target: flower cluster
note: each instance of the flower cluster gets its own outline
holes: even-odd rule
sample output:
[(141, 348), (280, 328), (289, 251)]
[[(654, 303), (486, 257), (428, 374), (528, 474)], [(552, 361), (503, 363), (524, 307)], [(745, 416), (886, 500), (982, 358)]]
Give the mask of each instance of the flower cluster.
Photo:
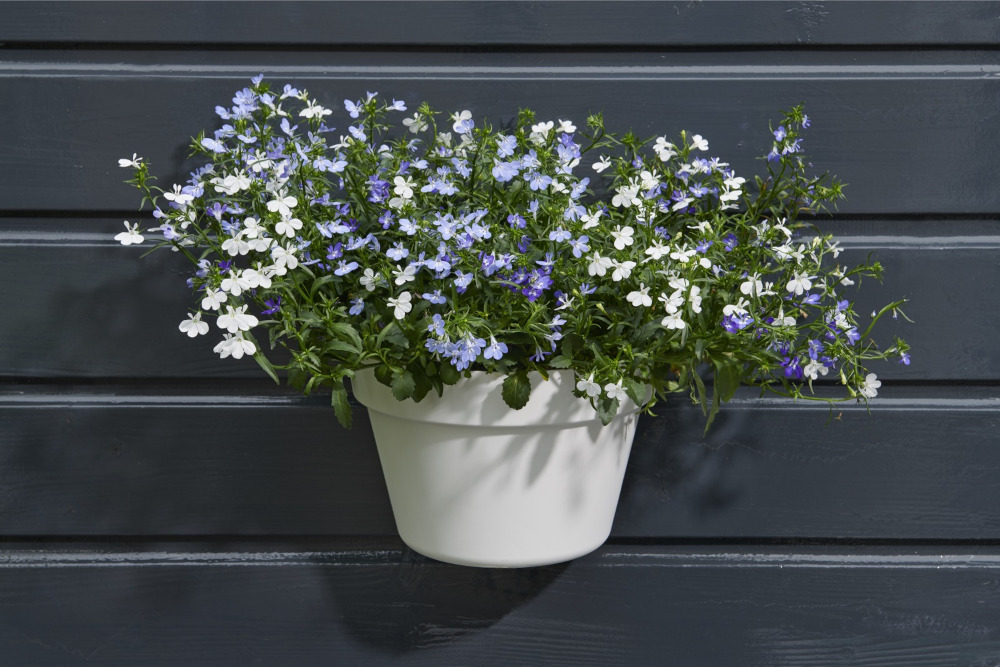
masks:
[[(341, 133), (330, 125), (336, 112), (290, 84), (279, 91), (257, 77), (225, 107), (216, 107), (222, 127), (193, 141), (194, 151), (209, 158), (186, 182), (164, 190), (153, 186), (147, 163), (136, 155), (119, 163), (135, 172), (131, 181), (152, 203), (156, 226), (143, 230), (129, 222), (116, 238), (124, 245), (139, 243), (152, 231), (192, 261), (195, 306), (178, 328), (191, 338), (210, 333), (210, 317), (223, 335), (215, 350), (222, 358), (251, 355), (276, 379), (275, 362), (262, 352), (261, 330), (269, 346), (288, 350), (280, 367), (307, 392), (327, 384), (341, 422), (350, 423), (344, 380), (370, 366), (399, 399), (419, 400), (473, 369), (506, 375), (503, 398), (515, 409), (524, 405), (530, 391), (527, 372), (573, 369), (579, 396), (592, 402), (606, 424), (627, 396), (647, 408), (669, 392), (690, 391), (711, 416), (742, 382), (799, 398), (814, 380), (837, 378), (846, 389), (844, 398), (874, 398), (879, 382), (861, 363), (893, 356), (909, 361), (904, 341), (881, 352), (867, 334), (884, 313), (896, 314), (901, 302), (890, 303), (863, 327), (845, 292), (860, 277), (881, 275), (878, 263), (840, 267), (838, 244), (799, 221), (801, 213), (814, 213), (841, 196), (841, 185), (830, 177), (809, 177), (801, 139), (809, 119), (795, 107), (774, 131), (766, 174), (749, 194), (746, 180), (709, 152), (709, 142), (701, 135), (641, 139), (605, 133), (601, 115), (590, 116), (582, 129), (568, 119), (540, 120), (526, 109), (505, 129), (476, 124), (468, 110), (446, 115), (372, 93), (343, 103)], [(701, 378), (714, 373), (713, 391)]]

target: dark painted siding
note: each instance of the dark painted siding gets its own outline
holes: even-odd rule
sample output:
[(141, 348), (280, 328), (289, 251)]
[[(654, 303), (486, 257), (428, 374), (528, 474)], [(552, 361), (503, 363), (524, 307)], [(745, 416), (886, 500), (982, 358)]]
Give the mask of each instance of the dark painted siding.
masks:
[[(134, 664), (1000, 665), (1000, 357), (994, 352), (1000, 309), (1000, 150), (1000, 9), (992, 2), (431, 2), (140, 3), (0, 2), (0, 649), (0, 665)], [(341, 430), (321, 398), (303, 399), (262, 379), (255, 363), (216, 362), (210, 348), (175, 333), (188, 301), (177, 258), (123, 249), (110, 239), (136, 205), (115, 160), (138, 150), (162, 169), (184, 174), (182, 140), (214, 122), (212, 109), (256, 73), (301, 84), (330, 102), (368, 90), (505, 120), (524, 104), (574, 119), (600, 107), (611, 125), (646, 131), (697, 130), (744, 174), (768, 145), (767, 122), (781, 109), (803, 101), (814, 121), (809, 148), (814, 161), (848, 181), (848, 198), (828, 225), (855, 257), (875, 250), (887, 270), (885, 285), (869, 284), (862, 308), (906, 295), (916, 325), (888, 327), (914, 344), (914, 365), (885, 368), (882, 395), (870, 412), (851, 406), (834, 412), (740, 393), (705, 439), (699, 412), (679, 400), (641, 423), (611, 539), (599, 552), (570, 564), (521, 571), (471, 570), (431, 562), (405, 549), (397, 538), (363, 409), (352, 432)]]

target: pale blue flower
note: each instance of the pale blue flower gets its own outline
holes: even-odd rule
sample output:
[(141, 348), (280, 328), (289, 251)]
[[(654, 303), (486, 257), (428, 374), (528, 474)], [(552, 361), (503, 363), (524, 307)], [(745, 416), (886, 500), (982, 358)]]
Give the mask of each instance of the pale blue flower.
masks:
[(425, 293), (421, 295), (424, 299), (429, 301), (435, 304), (442, 304), (446, 303), (446, 298), (441, 294), (441, 290), (436, 290), (431, 293)]
[[(571, 239), (572, 235), (569, 231), (561, 227), (554, 230), (549, 233), (549, 240), (558, 242), (567, 241)], [(578, 257), (580, 255), (575, 255)]]
[(348, 262), (344, 260), (341, 260), (337, 268), (334, 272), (335, 275), (341, 276), (345, 275), (358, 268), (358, 263), (354, 261)]
[(503, 343), (496, 340), (494, 336), (491, 335), (490, 340), (490, 344), (483, 353), (484, 359), (490, 359), (499, 360), (502, 356), (508, 352), (508, 347)]
[(401, 243), (397, 242), (393, 247), (386, 251), (386, 256), (395, 261), (399, 261), (405, 258), (409, 255), (409, 250), (403, 247)]
[(497, 145), (498, 143), (497, 156), (503, 158), (512, 156), (517, 146), (517, 139), (513, 136), (500, 135), (496, 139)]

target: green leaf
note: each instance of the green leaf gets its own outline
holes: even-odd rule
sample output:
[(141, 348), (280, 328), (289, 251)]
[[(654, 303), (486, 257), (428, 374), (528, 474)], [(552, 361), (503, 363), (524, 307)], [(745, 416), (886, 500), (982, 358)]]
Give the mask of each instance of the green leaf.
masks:
[[(433, 387), (432, 383), (423, 367), (418, 362), (414, 362), (408, 367), (414, 379), (415, 388), (412, 397), (414, 401), (419, 402), (426, 396)], [(430, 367), (433, 368), (433, 363)]]
[(716, 372), (715, 383), (718, 388), (719, 395), (722, 402), (726, 402), (731, 400), (739, 386), (742, 378), (743, 372), (742, 366), (737, 363), (731, 362), (721, 365)]
[(392, 370), (387, 367), (382, 365), (375, 367), (374, 372), (376, 379), (382, 384), (386, 386), (390, 386), (393, 378)]
[(439, 376), (442, 382), (446, 385), (453, 385), (457, 383), (461, 377), (460, 374), (454, 366), (449, 363), (444, 363), (439, 366)]
[(558, 355), (548, 362), (549, 366), (556, 369), (566, 369), (571, 367), (574, 361), (572, 358), (565, 355)]
[(311, 298), (314, 298), (320, 287), (331, 282), (337, 278), (334, 274), (327, 274), (314, 281), (310, 287), (309, 293)]
[(696, 370), (691, 370), (691, 376), (696, 386), (703, 413), (704, 414), (708, 414), (707, 394), (705, 384)]
[(260, 350), (258, 346), (258, 349), (253, 356), (254, 359), (267, 374), (273, 379), (276, 384), (280, 384), (280, 381), (273, 366)]
[(629, 377), (625, 379), (624, 386), (627, 394), (636, 404), (641, 406), (649, 396), (648, 385)]
[(328, 353), (339, 352), (343, 352), (355, 357), (360, 354), (360, 350), (355, 347), (350, 343), (342, 340), (334, 339), (330, 339), (325, 342), (324, 348), (324, 352)]
[(584, 342), (583, 338), (579, 334), (569, 333), (562, 339), (561, 349), (562, 355), (572, 358), (576, 352), (583, 346)]
[(703, 432), (703, 436), (707, 434), (712, 423), (720, 408), (720, 391), (718, 383), (713, 383), (713, 397), (711, 409), (707, 417), (705, 428)]
[(331, 397), (331, 404), (334, 409), (337, 418), (340, 424), (345, 428), (351, 428), (352, 422), (352, 411), (348, 401), (346, 388), (342, 379), (334, 385)]
[(639, 329), (635, 335), (635, 343), (641, 343), (653, 337), (656, 333), (662, 329), (662, 327), (659, 321), (651, 321), (646, 323)]
[(336, 323), (331, 323), (328, 328), (333, 332), (340, 334), (342, 339), (345, 338), (351, 341), (360, 354), (364, 347), (363, 341), (355, 328), (347, 323), (340, 322)]
[(408, 371), (404, 370), (399, 374), (395, 376), (391, 384), (392, 393), (395, 398), (400, 401), (404, 400), (413, 396), (416, 385), (413, 375)]
[(502, 397), (506, 404), (513, 409), (518, 410), (525, 406), (530, 396), (531, 386), (526, 373), (519, 373), (512, 375), (508, 375), (502, 385)]
[(617, 413), (619, 405), (619, 402), (617, 398), (613, 399), (609, 398), (605, 395), (602, 395), (598, 401), (598, 415), (603, 425), (607, 426), (615, 417)]

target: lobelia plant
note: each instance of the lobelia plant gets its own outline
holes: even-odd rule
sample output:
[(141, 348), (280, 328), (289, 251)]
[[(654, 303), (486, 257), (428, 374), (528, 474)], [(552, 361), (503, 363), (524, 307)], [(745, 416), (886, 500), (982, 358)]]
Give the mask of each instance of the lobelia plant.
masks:
[[(225, 107), (215, 108), (223, 127), (193, 140), (193, 151), (209, 159), (186, 183), (161, 191), (141, 157), (119, 160), (152, 207), (162, 245), (183, 253), (196, 267), (189, 283), (197, 304), (178, 328), (191, 337), (210, 333), (209, 315), (224, 335), (214, 350), (223, 358), (250, 355), (277, 381), (276, 367), (305, 392), (330, 386), (337, 417), (347, 427), (351, 419), (345, 380), (369, 366), (399, 400), (419, 400), (475, 369), (503, 375), (503, 399), (514, 410), (526, 405), (531, 388), (527, 374), (568, 368), (577, 376), (576, 391), (608, 424), (626, 396), (647, 410), (671, 392), (689, 392), (711, 419), (742, 383), (787, 396), (828, 401), (873, 398), (881, 382), (863, 364), (892, 357), (909, 364), (908, 345), (899, 339), (883, 351), (868, 336), (881, 316), (898, 313), (903, 301), (890, 302), (864, 325), (842, 288), (883, 271), (876, 261), (848, 268), (832, 262), (841, 251), (832, 237), (799, 220), (842, 197), (842, 185), (831, 176), (809, 176), (801, 142), (809, 121), (800, 106), (789, 110), (773, 133), (773, 147), (750, 195), (745, 179), (709, 153), (708, 142), (700, 135), (643, 139), (606, 133), (601, 115), (591, 115), (584, 130), (567, 120), (539, 121), (525, 109), (508, 128), (477, 127), (469, 110), (445, 116), (424, 104), (411, 114), (404, 102), (383, 100), (375, 93), (343, 102), (350, 125), (342, 135), (326, 124), (333, 112), (290, 84), (279, 92), (258, 76)], [(844, 390), (832, 398), (815, 395), (812, 381), (835, 378)], [(144, 241), (137, 223), (115, 237), (125, 246)], [(288, 350), (280, 365), (263, 354), (263, 346)], [(710, 390), (701, 375), (714, 375)]]

